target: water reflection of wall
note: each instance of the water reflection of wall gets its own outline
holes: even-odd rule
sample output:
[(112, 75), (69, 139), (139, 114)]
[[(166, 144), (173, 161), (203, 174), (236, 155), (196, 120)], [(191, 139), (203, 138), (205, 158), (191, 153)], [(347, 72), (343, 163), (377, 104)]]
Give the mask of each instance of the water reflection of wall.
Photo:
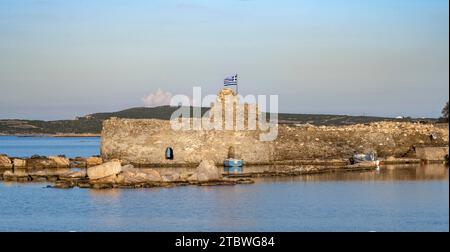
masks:
[[(259, 166), (248, 166), (227, 168), (219, 167), (224, 175), (246, 175), (270, 173), (277, 173), (284, 174), (288, 172), (299, 172), (305, 174), (295, 177), (289, 177), (297, 180), (308, 181), (316, 181), (355, 180), (361, 180), (365, 181), (376, 180), (417, 180), (448, 179), (448, 170), (447, 166), (440, 164), (426, 164), (422, 165), (416, 164), (404, 164), (400, 165), (390, 165), (382, 166), (379, 171), (372, 170), (370, 171), (340, 171), (338, 167), (331, 167), (308, 166), (267, 165)], [(184, 167), (174, 168), (164, 168), (156, 168), (162, 175), (174, 173), (191, 173), (195, 171), (195, 168), (188, 168)], [(277, 178), (273, 176), (272, 180), (285, 180), (286, 177)], [(329, 168), (330, 172), (326, 172)], [(316, 173), (321, 171), (324, 173)], [(310, 174), (307, 172), (313, 172)]]
[[(292, 177), (279, 177), (261, 178), (262, 180), (273, 181), (285, 181), (287, 180), (309, 182), (320, 181), (345, 181), (349, 180), (362, 181), (384, 181), (415, 180), (449, 180), (448, 167), (441, 164), (429, 164), (427, 165), (396, 165), (384, 166), (379, 170), (364, 171), (358, 172), (354, 171), (348, 172), (344, 171), (340, 172), (335, 172), (315, 174), (308, 174)], [(256, 166), (253, 170), (257, 169)]]

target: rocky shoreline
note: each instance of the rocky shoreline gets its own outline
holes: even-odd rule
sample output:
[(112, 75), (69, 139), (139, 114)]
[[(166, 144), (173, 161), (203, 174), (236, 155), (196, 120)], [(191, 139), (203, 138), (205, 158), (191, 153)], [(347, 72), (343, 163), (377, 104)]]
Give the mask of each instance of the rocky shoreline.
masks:
[(256, 167), (245, 167), (243, 172), (228, 171), (221, 167), (217, 167), (212, 161), (204, 160), (196, 168), (136, 168), (131, 164), (126, 164), (118, 160), (111, 160), (103, 161), (101, 157), (78, 158), (67, 158), (63, 156), (53, 156), (49, 157), (35, 156), (26, 159), (18, 158), (11, 158), (0, 154), (0, 180), (16, 182), (51, 182), (53, 188), (74, 188), (72, 187), (99, 189), (116, 188), (133, 188), (166, 187), (192, 185), (202, 186), (248, 184), (255, 183), (251, 178), (260, 177), (289, 176), (297, 176), (307, 174), (331, 172), (342, 172), (372, 170), (377, 168), (372, 163), (352, 165), (347, 164), (341, 165), (345, 161), (337, 162), (336, 160), (311, 162), (313, 165), (272, 165)]
[[(373, 170), (378, 167), (372, 162), (362, 163), (351, 165), (349, 161), (344, 159), (314, 160), (294, 160), (256, 166), (247, 166), (237, 169), (227, 169), (209, 160), (204, 160), (195, 166), (165, 167), (140, 167), (117, 159), (105, 160), (98, 156), (87, 157), (67, 158), (63, 155), (46, 157), (37, 155), (27, 158), (10, 157), (0, 154), (0, 180), (15, 182), (51, 182), (53, 188), (74, 188), (72, 187), (99, 189), (118, 188), (133, 188), (166, 187), (193, 185), (202, 186), (248, 184), (255, 183), (251, 178), (266, 177), (275, 177), (298, 176), (308, 174), (362, 171)], [(382, 164), (416, 164), (427, 161), (417, 158), (400, 158), (391, 157), (380, 160)]]
[[(101, 156), (68, 158), (63, 155), (46, 157), (35, 155), (27, 158), (11, 157), (0, 154), (0, 180), (23, 182), (51, 182), (55, 188), (124, 188), (161, 187), (185, 185), (229, 185), (253, 183), (254, 177), (294, 176), (317, 173), (363, 171), (377, 168), (373, 162), (351, 165), (349, 158), (356, 153), (376, 152), (382, 164), (417, 164), (423, 162), (448, 162), (448, 125), (429, 125), (393, 122), (385, 122), (337, 127), (331, 126), (293, 125), (280, 125), (278, 139), (270, 143), (258, 141), (254, 132), (206, 132), (194, 131), (181, 134), (172, 132), (169, 122), (160, 120), (134, 120), (116, 119), (106, 120), (102, 133)], [(246, 165), (238, 171), (224, 169), (223, 160), (227, 157), (235, 157), (237, 152)], [(175, 152), (175, 158), (166, 160), (164, 153), (169, 145)]]

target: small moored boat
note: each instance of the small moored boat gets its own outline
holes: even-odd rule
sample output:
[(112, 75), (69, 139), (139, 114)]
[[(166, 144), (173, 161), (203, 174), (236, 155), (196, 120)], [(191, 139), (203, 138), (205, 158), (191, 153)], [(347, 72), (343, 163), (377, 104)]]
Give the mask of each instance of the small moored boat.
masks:
[(243, 161), (242, 159), (238, 159), (230, 158), (225, 160), (224, 161), (224, 166), (227, 167), (242, 167), (243, 165)]
[(351, 164), (362, 163), (368, 163), (368, 162), (372, 163), (377, 166), (379, 166), (379, 161), (376, 154), (374, 153), (368, 153), (366, 154), (354, 154), (350, 160)]

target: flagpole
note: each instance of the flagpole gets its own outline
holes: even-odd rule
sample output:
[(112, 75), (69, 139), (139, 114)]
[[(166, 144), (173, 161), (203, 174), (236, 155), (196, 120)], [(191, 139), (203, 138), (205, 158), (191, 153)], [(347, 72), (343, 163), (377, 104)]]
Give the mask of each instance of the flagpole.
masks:
[(238, 94), (238, 74), (236, 74), (236, 94)]

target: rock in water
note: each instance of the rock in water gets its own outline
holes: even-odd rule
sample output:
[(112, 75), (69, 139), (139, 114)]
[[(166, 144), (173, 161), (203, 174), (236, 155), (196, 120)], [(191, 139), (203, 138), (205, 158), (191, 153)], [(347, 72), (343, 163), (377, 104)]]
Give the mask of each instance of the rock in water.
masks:
[(62, 178), (69, 179), (76, 179), (85, 178), (86, 176), (86, 171), (82, 170), (83, 171), (71, 171), (63, 174), (62, 173), (60, 177)]
[(15, 176), (12, 171), (8, 170), (4, 172), (3, 175), (3, 179), (6, 181), (10, 181), (14, 179), (15, 177)]
[(89, 184), (93, 185), (97, 184), (108, 185), (108, 187), (111, 187), (112, 185), (117, 183), (117, 178), (119, 177), (115, 174), (104, 177), (97, 179), (90, 179), (88, 180)]
[(117, 175), (116, 182), (117, 184), (126, 185), (135, 184), (144, 183), (147, 181), (146, 178), (146, 174), (144, 173), (128, 171), (124, 171)]
[(116, 160), (112, 161), (110, 161), (99, 165), (87, 168), (87, 175), (90, 180), (94, 180), (104, 178), (110, 176), (115, 175), (121, 172), (121, 165), (120, 161)]
[(116, 181), (118, 184), (127, 185), (137, 184), (149, 182), (159, 182), (162, 180), (161, 176), (158, 171), (157, 171), (153, 169), (140, 169), (128, 167), (125, 166), (121, 168), (124, 170), (122, 172), (118, 174)]
[(63, 189), (67, 189), (72, 188), (76, 185), (71, 181), (56, 181), (53, 187), (56, 188)]
[(0, 155), (0, 168), (7, 169), (13, 168), (12, 167), (12, 163), (10, 159), (5, 155)]
[(34, 155), (30, 158), (26, 159), (26, 166), (29, 168), (38, 169), (53, 168), (57, 168), (56, 165), (56, 163), (52, 160), (48, 159), (47, 157), (43, 157), (35, 155)]
[(101, 165), (103, 162), (102, 158), (98, 157), (90, 157), (86, 159), (86, 165), (88, 168), (94, 166)]
[(54, 164), (53, 166), (56, 168), (68, 168), (70, 166), (70, 162), (68, 158), (57, 156), (50, 156), (49, 158)]
[(221, 179), (222, 175), (219, 170), (215, 165), (213, 161), (209, 160), (203, 160), (199, 165), (197, 168), (196, 172), (190, 177), (195, 178), (199, 181), (202, 182), (206, 181), (219, 180)]
[(158, 176), (149, 175), (148, 173), (132, 171), (125, 171), (117, 175), (117, 182), (118, 184), (127, 185), (142, 184), (140, 183), (154, 182), (161, 181), (161, 178), (158, 173)]

